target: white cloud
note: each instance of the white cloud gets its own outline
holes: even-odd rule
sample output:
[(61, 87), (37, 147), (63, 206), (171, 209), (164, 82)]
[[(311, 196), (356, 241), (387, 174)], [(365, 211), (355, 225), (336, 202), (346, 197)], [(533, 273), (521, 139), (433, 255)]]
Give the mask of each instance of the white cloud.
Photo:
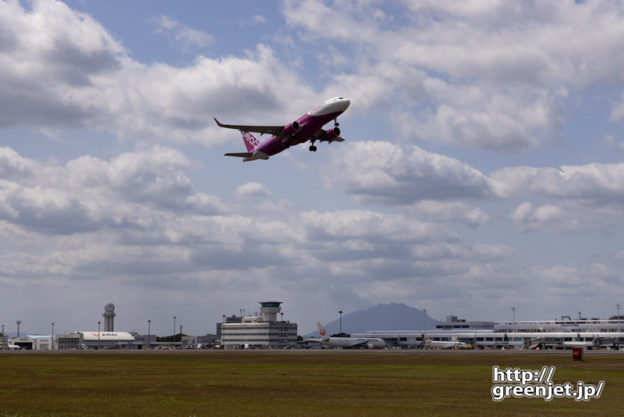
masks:
[(412, 135), (431, 141), (439, 141), (449, 144), (467, 146), (479, 149), (485, 148), (509, 151), (524, 151), (534, 149), (540, 144), (551, 140), (556, 137), (558, 128), (561, 123), (553, 98), (545, 91), (529, 90), (514, 88), (498, 88), (488, 85), (454, 86), (435, 79), (428, 79), (424, 84), (425, 91), (432, 96), (437, 105), (436, 109), (429, 109), (399, 125), (408, 127), (409, 132), (403, 132), (403, 136)]
[[(404, 138), (414, 138), (474, 148), (516, 152), (532, 150), (561, 136), (565, 100), (571, 90), (581, 91), (594, 84), (619, 86), (624, 59), (619, 52), (624, 45), (624, 13), (616, 2), (560, 2), (556, 3), (470, 2), (408, 2), (399, 6), (400, 21), (392, 20), (377, 2), (336, 2), (330, 7), (320, 1), (306, 2), (288, 1), (284, 13), (288, 24), (304, 29), (303, 39), (323, 38), (345, 43), (353, 64), (348, 73), (334, 72), (335, 85), (364, 86), (350, 93), (365, 108), (382, 105), (400, 118), (393, 120)], [(612, 109), (611, 120), (620, 120), (622, 112), (620, 103)]]
[(481, 208), (468, 205), (467, 200), (480, 201), (510, 201), (532, 197), (558, 201), (535, 206), (530, 202), (519, 204), (510, 217), (525, 230), (572, 231), (584, 227), (597, 227), (602, 230), (607, 230), (610, 223), (621, 219), (621, 207), (624, 202), (624, 164), (608, 164), (568, 165), (558, 168), (510, 167), (499, 170), (487, 175), (458, 160), (442, 155), (425, 151), (415, 146), (397, 145), (386, 142), (352, 142), (343, 144), (346, 150), (333, 156), (324, 172), (341, 172), (340, 176), (333, 176), (325, 178), (328, 185), (342, 188), (354, 197), (359, 203), (380, 203), (385, 205), (401, 207), (422, 218), (437, 222), (454, 221), (473, 227), (487, 224), (490, 215)]
[[(420, 25), (401, 28), (394, 33), (403, 40), (397, 48), (387, 49), (396, 59), (447, 73), (454, 78), (480, 78), (532, 85), (540, 87), (554, 85), (558, 88), (563, 85), (583, 86), (596, 81), (616, 81), (620, 79), (619, 68), (622, 58), (613, 55), (622, 47), (622, 24), (624, 14), (616, 2), (599, 2), (518, 3), (500, 2), (491, 2), (483, 4), (466, 3), (461, 7), (418, 3), (409, 6), (415, 11), (411, 18)], [(588, 36), (578, 36), (582, 33)]]
[(240, 201), (244, 201), (252, 199), (257, 201), (258, 198), (262, 198), (271, 197), (272, 193), (265, 187), (261, 184), (256, 182), (248, 182), (236, 188), (234, 195), (235, 200)]
[(345, 239), (376, 238), (398, 242), (419, 242), (433, 240), (444, 240), (456, 238), (439, 226), (409, 219), (399, 215), (387, 215), (370, 211), (349, 210), (345, 211), (321, 213), (314, 211), (301, 214), (302, 221), (307, 230), (308, 236), (319, 236), (325, 239)]
[(624, 164), (620, 163), (612, 164), (593, 163), (585, 165), (564, 165), (559, 168), (510, 167), (499, 170), (491, 174), (492, 183), (498, 195), (505, 196), (511, 196), (529, 193), (554, 198), (583, 200), (600, 204), (611, 202), (621, 204), (624, 200)]
[[(71, 10), (65, 3), (42, 0), (34, 3), (32, 10), (26, 10), (17, 2), (0, 2), (0, 24), (3, 42), (0, 52), (0, 104), (4, 110), (0, 116), (0, 126), (32, 125), (45, 130), (78, 127), (95, 128), (113, 132), (124, 138), (156, 140), (166, 142), (212, 144), (223, 142), (227, 136), (215, 126), (211, 116), (245, 118), (236, 122), (267, 120), (285, 110), (306, 111), (317, 95), (286, 66), (277, 59), (270, 48), (260, 45), (244, 59), (230, 56), (214, 59), (199, 56), (190, 66), (179, 67), (163, 64), (145, 65), (133, 60), (125, 49), (97, 22), (88, 15)], [(164, 17), (160, 23), (186, 42), (205, 43), (209, 40), (200, 34), (187, 30), (177, 21)]]
[(73, 11), (62, 2), (36, 1), (31, 12), (24, 11), (18, 1), (0, 2), (0, 25), (3, 42), (0, 48), (0, 102), (4, 111), (0, 115), (0, 126), (24, 123), (30, 123), (48, 126), (78, 126), (87, 124), (98, 117), (90, 113), (93, 102), (77, 102), (73, 97), (73, 91), (90, 90), (99, 75), (117, 72), (121, 68), (126, 52), (99, 24), (87, 15)]
[(319, 0), (305, 1), (297, 1), (287, 0), (283, 11), (288, 25), (295, 26), (303, 26), (314, 36), (337, 39), (347, 41), (372, 42), (378, 34), (375, 24), (378, 13), (370, 14), (368, 8), (359, 4), (351, 3), (342, 3), (339, 11), (334, 7), (329, 7)]
[(554, 205), (546, 205), (535, 207), (529, 202), (525, 202), (515, 208), (511, 214), (511, 218), (525, 230), (546, 231), (571, 231), (577, 229), (579, 222), (569, 213), (562, 207)]
[(376, 201), (394, 205), (406, 205), (425, 200), (454, 200), (472, 198), (479, 199), (488, 198), (491, 194), (490, 180), (482, 173), (466, 164), (449, 157), (425, 151), (415, 146), (400, 146), (387, 142), (353, 142), (344, 145), (344, 151), (332, 159), (326, 172), (341, 172), (340, 177), (333, 176), (326, 179), (328, 183), (344, 187), (351, 194), (364, 201)]
[(175, 19), (165, 15), (154, 18), (154, 22), (158, 25), (158, 31), (171, 37), (176, 41), (182, 43), (183, 47), (187, 50), (192, 46), (199, 47), (206, 47), (212, 45), (215, 41), (214, 37), (208, 33), (191, 28)]
[(470, 227), (477, 227), (488, 223), (490, 219), (489, 214), (479, 207), (473, 207), (463, 202), (455, 201), (448, 202), (444, 201), (425, 200), (416, 203), (409, 207), (409, 212), (421, 217), (423, 217), (433, 221), (442, 223), (450, 221), (458, 222), (466, 225)]
[(157, 210), (192, 210), (199, 213), (218, 213), (222, 209), (218, 199), (194, 191), (182, 169), (191, 168), (191, 162), (183, 154), (169, 148), (157, 147), (147, 152), (122, 154), (108, 162), (89, 156), (84, 156), (71, 161), (65, 165), (43, 164), (24, 158), (9, 148), (0, 148), (1, 168), (5, 175), (0, 182), (0, 218), (20, 225), (25, 228), (53, 234), (66, 234), (98, 230), (109, 227), (143, 228), (152, 221), (156, 220), (146, 204)]
[[(411, 216), (386, 214), (369, 210), (303, 211), (291, 207), (284, 211), (284, 204), (266, 205), (261, 212), (244, 204), (226, 205), (214, 197), (194, 191), (184, 171), (194, 166), (183, 154), (169, 148), (156, 147), (147, 151), (121, 154), (108, 161), (86, 155), (63, 164), (44, 163), (23, 157), (7, 147), (0, 150), (4, 179), (0, 185), (0, 235), (5, 249), (0, 257), (0, 280), (12, 289), (26, 278), (34, 285), (80, 286), (86, 280), (93, 289), (104, 279), (112, 289), (135, 287), (145, 291), (169, 290), (175, 281), (175, 291), (220, 290), (224, 283), (249, 297), (257, 296), (258, 289), (264, 285), (287, 286), (297, 276), (297, 292), (303, 286), (315, 291), (337, 278), (356, 285), (400, 279), (409, 287), (416, 280), (432, 280), (436, 277), (461, 275), (475, 262), (489, 262), (507, 258), (512, 252), (504, 245), (486, 245), (467, 242), (443, 225), (416, 220)], [(238, 188), (235, 196), (272, 198), (265, 186), (259, 183), (245, 183)]]

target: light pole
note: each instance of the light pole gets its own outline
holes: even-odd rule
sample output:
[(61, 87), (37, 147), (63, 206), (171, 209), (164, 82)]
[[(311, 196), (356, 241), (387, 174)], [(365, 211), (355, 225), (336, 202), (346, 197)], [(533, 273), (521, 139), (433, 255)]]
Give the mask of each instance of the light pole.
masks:
[(175, 337), (176, 321), (177, 318), (174, 314), (173, 319), (173, 332), (172, 341), (175, 342)]
[(343, 311), (341, 310), (339, 310), (340, 320), (340, 333), (342, 336), (342, 317)]
[(51, 346), (50, 350), (54, 350), (54, 322), (51, 323), (52, 331), (52, 335)]
[(427, 309), (425, 308), (423, 308), (423, 320), (422, 339), (422, 345), (423, 349), (425, 348), (426, 334), (426, 315)]
[(148, 320), (148, 350), (151, 346), (151, 320)]
[(99, 350), (100, 346), (100, 340), (101, 342), (100, 335), (100, 331), (101, 321), (98, 321), (98, 345), (97, 349)]

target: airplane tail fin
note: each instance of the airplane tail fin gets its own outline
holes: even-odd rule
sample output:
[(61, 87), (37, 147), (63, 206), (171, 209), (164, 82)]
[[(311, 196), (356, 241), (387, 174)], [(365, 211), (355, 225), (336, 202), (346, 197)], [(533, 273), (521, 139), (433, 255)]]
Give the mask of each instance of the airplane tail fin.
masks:
[(258, 139), (257, 139), (249, 132), (241, 131), (242, 137), (248, 152), (253, 152), (259, 143)]
[(329, 338), (328, 337), (326, 331), (322, 324), (319, 322), (317, 322), (317, 326), (319, 330), (320, 338), (324, 340)]

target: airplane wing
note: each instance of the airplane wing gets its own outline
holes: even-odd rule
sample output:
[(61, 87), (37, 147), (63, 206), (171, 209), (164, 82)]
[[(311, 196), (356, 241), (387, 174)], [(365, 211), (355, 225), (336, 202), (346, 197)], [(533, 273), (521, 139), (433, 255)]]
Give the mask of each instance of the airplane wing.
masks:
[(245, 152), (247, 153), (228, 153), (224, 154), (225, 156), (242, 157), (250, 157), (254, 154), (250, 152)]
[(258, 133), (262, 134), (266, 133), (278, 136), (282, 135), (285, 126), (273, 126), (251, 125), (242, 125), (228, 124), (224, 124), (220, 122), (215, 118), (214, 119), (219, 127), (226, 128), (234, 129), (242, 131)]
[[(339, 136), (335, 138), (330, 140), (324, 140), (330, 142), (328, 143), (335, 142), (343, 142), (346, 140), (340, 136)], [(323, 141), (322, 139), (321, 141)]]

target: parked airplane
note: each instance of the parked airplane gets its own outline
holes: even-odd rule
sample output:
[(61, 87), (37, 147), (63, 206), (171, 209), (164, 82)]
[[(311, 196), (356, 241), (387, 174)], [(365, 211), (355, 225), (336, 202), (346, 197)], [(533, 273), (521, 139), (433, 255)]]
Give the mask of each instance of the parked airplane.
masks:
[(459, 349), (466, 348), (469, 346), (467, 344), (458, 340), (457, 337), (453, 337), (450, 341), (441, 341), (431, 340), (428, 336), (424, 335), (423, 348), (426, 349), (450, 349), (455, 348)]
[[(295, 121), (286, 125), (273, 126), (224, 124), (213, 118), (218, 126), (225, 128), (238, 129), (241, 133), (248, 152), (238, 153), (226, 153), (225, 156), (242, 157), (244, 162), (260, 159), (266, 160), (270, 157), (290, 147), (311, 140), (310, 151), (316, 151), (315, 141), (340, 142), (345, 141), (340, 135), (339, 123), (336, 118), (348, 108), (350, 101), (342, 97), (336, 97), (327, 100), (322, 105), (318, 105)], [(262, 134), (266, 133), (274, 135), (260, 143), (250, 132)], [(334, 129), (323, 130), (322, 126), (334, 119)]]
[(351, 348), (365, 348), (372, 349), (385, 347), (385, 343), (383, 339), (377, 338), (362, 338), (340, 337), (331, 337), (327, 335), (327, 333), (322, 324), (317, 322), (317, 326), (319, 330), (320, 338), (319, 343), (334, 347)]

